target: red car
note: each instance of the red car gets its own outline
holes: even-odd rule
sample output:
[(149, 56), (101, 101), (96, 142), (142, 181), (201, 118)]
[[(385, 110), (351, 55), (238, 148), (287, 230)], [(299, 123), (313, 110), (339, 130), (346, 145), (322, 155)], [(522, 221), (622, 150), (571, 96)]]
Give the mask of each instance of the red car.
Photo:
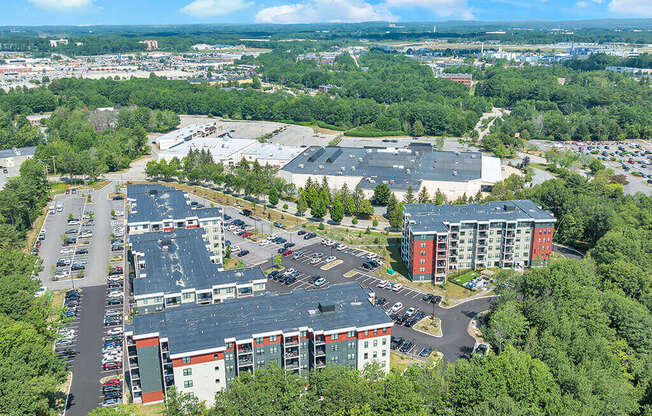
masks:
[(247, 232), (243, 234), (242, 237), (244, 237), (244, 238), (252, 236), (254, 234), (251, 232)]
[(112, 362), (108, 362), (103, 364), (103, 369), (106, 370), (120, 369), (122, 367), (122, 363), (120, 362), (114, 361)]
[(290, 255), (294, 253), (294, 251), (290, 249), (286, 250), (282, 253), (285, 257), (286, 256)]
[(107, 380), (103, 384), (103, 386), (116, 385), (121, 385), (121, 383), (120, 379), (115, 378)]

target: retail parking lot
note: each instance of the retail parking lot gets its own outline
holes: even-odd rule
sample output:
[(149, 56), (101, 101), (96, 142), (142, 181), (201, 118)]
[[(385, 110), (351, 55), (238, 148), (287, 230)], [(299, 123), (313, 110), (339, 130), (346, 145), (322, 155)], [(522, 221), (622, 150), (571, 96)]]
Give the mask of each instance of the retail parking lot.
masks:
[[(467, 327), (471, 319), (477, 314), (489, 308), (490, 298), (482, 298), (470, 301), (452, 308), (442, 308), (437, 303), (422, 300), (427, 293), (405, 286), (398, 288), (380, 288), (378, 284), (382, 281), (373, 275), (373, 270), (365, 269), (362, 265), (369, 260), (368, 253), (362, 250), (348, 248), (341, 250), (317, 242), (283, 258), (284, 273), (293, 270), (293, 276), (297, 279), (288, 284), (274, 279), (268, 279), (267, 290), (276, 293), (287, 293), (293, 290), (315, 288), (316, 274), (325, 280), (321, 287), (345, 282), (356, 281), (362, 286), (374, 292), (376, 299), (384, 298), (384, 302), (378, 306), (389, 314), (394, 312), (401, 316), (410, 308), (416, 308), (427, 316), (434, 314), (440, 318), (444, 337), (435, 337), (396, 323), (391, 334), (413, 344), (402, 353), (417, 356), (425, 347), (442, 352), (445, 360), (451, 362), (472, 352), (475, 343), (472, 337), (467, 334)], [(273, 267), (273, 260), (270, 260), (261, 266), (266, 269)], [(389, 310), (398, 303), (402, 304), (400, 308), (391, 311)], [(331, 256), (337, 258), (329, 262), (325, 261)]]

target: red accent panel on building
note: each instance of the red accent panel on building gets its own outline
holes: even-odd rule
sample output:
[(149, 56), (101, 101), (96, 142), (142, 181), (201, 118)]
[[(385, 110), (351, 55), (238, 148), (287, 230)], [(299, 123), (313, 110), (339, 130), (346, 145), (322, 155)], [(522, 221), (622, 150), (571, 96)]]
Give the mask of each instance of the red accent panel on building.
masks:
[(348, 332), (345, 332), (337, 334), (337, 339), (332, 339), (332, 335), (336, 335), (335, 334), (327, 335), (325, 337), (325, 342), (326, 344), (330, 343), (357, 339), (356, 336), (349, 336)]
[(153, 337), (151, 338), (142, 339), (138, 340), (135, 340), (136, 348), (150, 347), (159, 345), (159, 338), (157, 337)]
[[(426, 273), (431, 274), (433, 271), (433, 259), (434, 255), (433, 250), (433, 241), (423, 240), (413, 242), (411, 263), (412, 267), (412, 274), (421, 274)], [(425, 259), (425, 264), (421, 264), (420, 259)], [(427, 247), (421, 247), (421, 243), (425, 243)], [(422, 251), (425, 251), (425, 256), (420, 255)], [(419, 271), (423, 267), (425, 271)]]
[(148, 393), (143, 392), (142, 395), (142, 402), (145, 403), (156, 402), (161, 401), (164, 399), (164, 395), (163, 391), (157, 391), (153, 392), (146, 392)]
[(365, 336), (365, 331), (358, 331), (357, 334), (357, 339), (366, 339), (384, 336), (391, 335), (391, 327), (386, 327), (388, 328), (379, 328), (375, 334), (373, 330), (369, 330), (367, 336)]
[(532, 235), (531, 253), (531, 258), (534, 262), (536, 260), (549, 259), (551, 251), (552, 245), (554, 228), (534, 228)]
[(218, 352), (216, 353), (211, 353), (195, 355), (190, 357), (190, 363), (183, 363), (181, 358), (173, 359), (173, 367), (179, 367), (191, 365), (204, 363), (214, 361), (224, 360), (224, 352)]
[(187, 229), (199, 228), (199, 225), (197, 224), (193, 225), (190, 225), (186, 226), (186, 230)]
[(167, 227), (163, 228), (164, 233), (165, 232), (169, 232), (173, 231), (174, 228), (172, 227)]

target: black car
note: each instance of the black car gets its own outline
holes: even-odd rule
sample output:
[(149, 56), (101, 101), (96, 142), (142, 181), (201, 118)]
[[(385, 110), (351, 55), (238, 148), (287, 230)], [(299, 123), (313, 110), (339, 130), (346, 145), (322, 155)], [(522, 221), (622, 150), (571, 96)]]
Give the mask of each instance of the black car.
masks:
[(399, 337), (392, 336), (390, 345), (391, 349), (395, 349), (394, 350), (398, 348), (402, 345), (404, 341), (403, 338)]
[(433, 294), (427, 294), (423, 296), (422, 299), (424, 302), (428, 302), (428, 303), (432, 302), (432, 300), (434, 296)]
[(308, 283), (313, 283), (322, 277), (319, 275), (313, 275), (312, 277), (308, 279)]
[(228, 215), (224, 214), (224, 220), (230, 220), (232, 217)]
[(284, 244), (283, 247), (287, 249), (288, 248), (295, 246), (297, 244), (290, 242), (288, 242)]
[(404, 322), (404, 326), (408, 327), (412, 327), (418, 321), (414, 318), (410, 318)]
[(377, 298), (375, 304), (377, 306), (381, 306), (385, 304), (386, 303), (386, 299), (383, 297), (379, 297), (381, 298)]
[(65, 231), (65, 234), (75, 234), (79, 231), (76, 229), (69, 229)]
[(279, 271), (274, 271), (270, 272), (267, 276), (269, 278), (273, 278), (279, 274)]
[(296, 282), (297, 278), (295, 276), (291, 275), (286, 278), (284, 283), (287, 284), (291, 284), (295, 282)]
[(316, 234), (311, 232), (308, 233), (303, 236), (304, 240), (312, 239), (312, 238), (316, 237)]
[(115, 399), (123, 397), (121, 391), (110, 391), (105, 393), (104, 394), (105, 399), (110, 399), (114, 398)]
[(243, 209), (241, 212), (241, 214), (248, 217), (249, 216), (252, 214), (252, 211), (248, 209)]
[(287, 250), (283, 247), (282, 247), (278, 249), (277, 252), (277, 253), (281, 254), (285, 252)]
[(287, 240), (283, 238), (281, 238), (279, 237), (277, 242), (279, 243), (277, 244), (283, 244), (287, 242)]
[(71, 270), (85, 270), (85, 265), (76, 263), (75, 263), (71, 265)]
[(75, 251), (75, 254), (78, 255), (84, 254), (88, 254), (88, 249), (84, 248), (80, 249), (79, 249)]
[(119, 305), (123, 303), (122, 299), (118, 298), (111, 298), (107, 301), (107, 305)]
[(307, 233), (306, 232), (305, 230), (299, 230), (297, 234), (299, 235), (303, 235)]
[(248, 253), (249, 255), (249, 250), (244, 250), (240, 251), (237, 255), (238, 257), (242, 257), (247, 255)]

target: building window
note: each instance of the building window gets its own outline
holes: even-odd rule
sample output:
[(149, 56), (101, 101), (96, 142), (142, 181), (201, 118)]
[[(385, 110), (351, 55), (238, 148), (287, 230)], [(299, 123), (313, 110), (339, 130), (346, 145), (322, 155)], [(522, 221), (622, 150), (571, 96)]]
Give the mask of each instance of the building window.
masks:
[(193, 381), (191, 380), (187, 380), (185, 381), (184, 382), (184, 388), (189, 388), (193, 387)]
[(382, 345), (386, 345), (387, 344), (387, 340), (388, 339), (384, 338), (382, 340)]
[(220, 383), (220, 379), (215, 379), (215, 383), (218, 384)]
[(192, 368), (186, 368), (184, 369), (183, 370), (183, 375), (186, 376), (191, 376), (192, 374)]
[(387, 350), (383, 349), (381, 354), (383, 358), (384, 357), (386, 356), (386, 351)]
[(300, 333), (300, 337), (306, 337), (306, 331), (301, 331)]
[(331, 340), (336, 340), (338, 339), (338, 335), (336, 334), (332, 334), (331, 336)]
[(350, 338), (355, 337), (355, 331), (349, 331), (348, 335)]
[(365, 330), (364, 335), (366, 338), (369, 334), (369, 331), (367, 330)]
[(182, 357), (182, 363), (185, 364), (189, 364), (190, 362), (190, 357)]
[(216, 359), (219, 359), (219, 353), (216, 353), (212, 356)]
[(276, 342), (277, 338), (276, 335), (273, 335), (269, 337), (270, 342)]
[(219, 366), (215, 366), (214, 369), (214, 371), (219, 372), (220, 370)]
[(420, 254), (421, 256), (425, 256), (426, 255), (426, 251), (421, 251)]
[(365, 341), (364, 344), (364, 348), (368, 348), (369, 344), (368, 341)]
[(373, 346), (376, 347), (377, 347), (378, 343), (378, 341), (376, 340), (373, 341)]
[(425, 272), (425, 267), (420, 267), (419, 270), (422, 274), (423, 273)]
[(426, 262), (426, 260), (425, 259), (421, 259), (420, 262), (420, 264), (425, 264)]
[(420, 245), (421, 248), (426, 248), (426, 244), (425, 242), (421, 242)]
[(368, 358), (368, 353), (365, 352), (364, 355), (364, 359), (367, 360)]
[(184, 300), (188, 300), (192, 299), (192, 293), (183, 293), (183, 298)]
[(332, 351), (337, 351), (338, 349), (337, 343), (336, 345), (335, 343), (332, 347)]
[(374, 351), (373, 354), (373, 358), (376, 359), (377, 357), (377, 351)]
[(256, 343), (258, 344), (262, 344), (264, 342), (264, 338), (263, 337), (260, 337), (256, 338)]

